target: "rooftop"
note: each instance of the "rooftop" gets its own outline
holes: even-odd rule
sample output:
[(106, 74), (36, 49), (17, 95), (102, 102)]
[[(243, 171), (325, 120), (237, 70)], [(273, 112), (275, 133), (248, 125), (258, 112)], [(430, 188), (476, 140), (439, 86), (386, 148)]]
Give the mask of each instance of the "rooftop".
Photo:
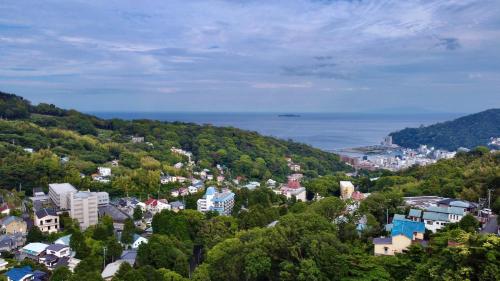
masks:
[(13, 268), (6, 272), (5, 275), (11, 280), (15, 281), (22, 280), (22, 278), (28, 275), (33, 275), (33, 272), (31, 267), (29, 266), (23, 266), (25, 267), (17, 268)]
[(463, 208), (453, 207), (436, 207), (432, 206), (427, 208), (426, 211), (431, 212), (441, 213), (448, 214), (452, 214), (464, 216), (464, 212)]
[(30, 243), (23, 247), (23, 251), (31, 253), (35, 253), (38, 254), (44, 251), (49, 245), (43, 243), (33, 242), (35, 243)]
[(46, 249), (47, 250), (55, 251), (59, 251), (63, 249), (68, 248), (69, 246), (61, 244), (53, 244), (49, 245)]
[(64, 193), (77, 192), (77, 189), (72, 185), (68, 183), (51, 183), (53, 184), (49, 184), (49, 188), (56, 192), (57, 193)]
[(392, 244), (392, 238), (390, 237), (381, 237), (379, 238), (374, 238), (373, 240), (373, 244)]
[(393, 226), (391, 232), (391, 236), (396, 236), (401, 234), (409, 238), (409, 239), (413, 239), (413, 235), (415, 232), (420, 233), (424, 233), (425, 231), (425, 226), (423, 222), (418, 222), (406, 220), (395, 220), (397, 221), (393, 221)]
[(35, 212), (36, 217), (40, 219), (41, 218), (43, 218), (47, 216), (57, 216), (57, 213), (52, 209), (48, 209), (44, 208)]

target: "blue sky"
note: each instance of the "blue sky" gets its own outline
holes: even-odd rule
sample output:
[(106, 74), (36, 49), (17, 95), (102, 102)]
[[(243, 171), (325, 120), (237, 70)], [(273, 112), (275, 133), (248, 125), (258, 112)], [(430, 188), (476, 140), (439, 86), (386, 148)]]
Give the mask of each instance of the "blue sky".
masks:
[(2, 0), (0, 6), (0, 90), (19, 94), (35, 102), (46, 102), (87, 111), (206, 111), (345, 112), (424, 109), (433, 111), (472, 112), (500, 106), (500, 0), (383, 1), (347, 0), (199, 1), (195, 0), (141, 1), (32, 1)]

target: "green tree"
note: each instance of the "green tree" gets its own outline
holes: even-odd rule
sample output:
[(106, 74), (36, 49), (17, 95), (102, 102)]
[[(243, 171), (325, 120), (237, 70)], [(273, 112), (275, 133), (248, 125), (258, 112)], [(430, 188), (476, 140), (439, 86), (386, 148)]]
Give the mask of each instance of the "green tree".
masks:
[(143, 212), (141, 207), (140, 206), (136, 206), (134, 209), (133, 215), (133, 219), (136, 221), (141, 220), (143, 217)]
[(120, 258), (121, 255), (123, 250), (121, 244), (119, 243), (118, 242), (115, 237), (110, 237), (112, 238), (109, 238), (106, 244), (107, 251), (106, 252), (108, 261), (112, 262)]
[(31, 226), (33, 227), (29, 230), (26, 238), (28, 243), (35, 242), (40, 242), (44, 241), (45, 238), (43, 233), (41, 231), (37, 226)]
[(52, 271), (52, 274), (50, 278), (50, 281), (66, 281), (70, 280), (73, 274), (69, 269), (69, 268), (65, 266), (60, 266), (62, 267), (58, 267)]
[(125, 244), (129, 244), (133, 243), (133, 237), (135, 233), (135, 228), (134, 221), (131, 219), (126, 219), (124, 224), (124, 228), (121, 235), (121, 242)]

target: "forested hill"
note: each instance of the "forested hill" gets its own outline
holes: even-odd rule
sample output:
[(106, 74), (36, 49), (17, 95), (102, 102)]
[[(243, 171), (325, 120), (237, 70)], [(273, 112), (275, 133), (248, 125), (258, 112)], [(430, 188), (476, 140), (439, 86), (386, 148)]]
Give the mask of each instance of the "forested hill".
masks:
[[(300, 164), (305, 175), (311, 177), (349, 170), (348, 166), (341, 163), (337, 155), (325, 152), (307, 145), (263, 136), (256, 133), (233, 128), (185, 123), (144, 120), (127, 121), (118, 119), (105, 120), (73, 110), (64, 110), (50, 104), (33, 105), (28, 101), (15, 95), (0, 92), (0, 159), (7, 161), (7, 155), (24, 148), (33, 148), (36, 152), (49, 149), (50, 153), (59, 156), (68, 156), (81, 172), (87, 173), (95, 170), (96, 166), (118, 158), (123, 169), (164, 170), (182, 159), (169, 151), (172, 146), (179, 147), (192, 152), (198, 168), (214, 169), (217, 163), (228, 168), (232, 177), (243, 176), (249, 179), (265, 180), (271, 178), (283, 181), (290, 172), (285, 157), (291, 157), (295, 163)], [(19, 174), (38, 176), (47, 180), (55, 180), (52, 175), (37, 175), (38, 172), (28, 173), (21, 171), (12, 171), (12, 175), (0, 168), (0, 174), (4, 178), (0, 184), (7, 184), (10, 177), (14, 181)], [(144, 137), (144, 143), (131, 143), (131, 136)], [(19, 165), (19, 157), (12, 156), (13, 161)], [(29, 164), (16, 166), (20, 168), (27, 168)], [(31, 184), (44, 184), (39, 181)]]
[(403, 147), (412, 148), (416, 148), (422, 144), (433, 146), (440, 149), (455, 150), (461, 147), (470, 148), (487, 145), (491, 137), (500, 137), (500, 109), (490, 109), (474, 114), (465, 116), (454, 120), (418, 128), (407, 128), (390, 134), (393, 138), (393, 142)]

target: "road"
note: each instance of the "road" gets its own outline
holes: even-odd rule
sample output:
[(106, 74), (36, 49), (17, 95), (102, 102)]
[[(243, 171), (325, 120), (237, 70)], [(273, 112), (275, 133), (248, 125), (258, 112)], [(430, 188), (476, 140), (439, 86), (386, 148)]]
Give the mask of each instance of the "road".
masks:
[(498, 228), (497, 215), (492, 215), (489, 221), (485, 226), (480, 232), (483, 233), (493, 233), (497, 234)]

